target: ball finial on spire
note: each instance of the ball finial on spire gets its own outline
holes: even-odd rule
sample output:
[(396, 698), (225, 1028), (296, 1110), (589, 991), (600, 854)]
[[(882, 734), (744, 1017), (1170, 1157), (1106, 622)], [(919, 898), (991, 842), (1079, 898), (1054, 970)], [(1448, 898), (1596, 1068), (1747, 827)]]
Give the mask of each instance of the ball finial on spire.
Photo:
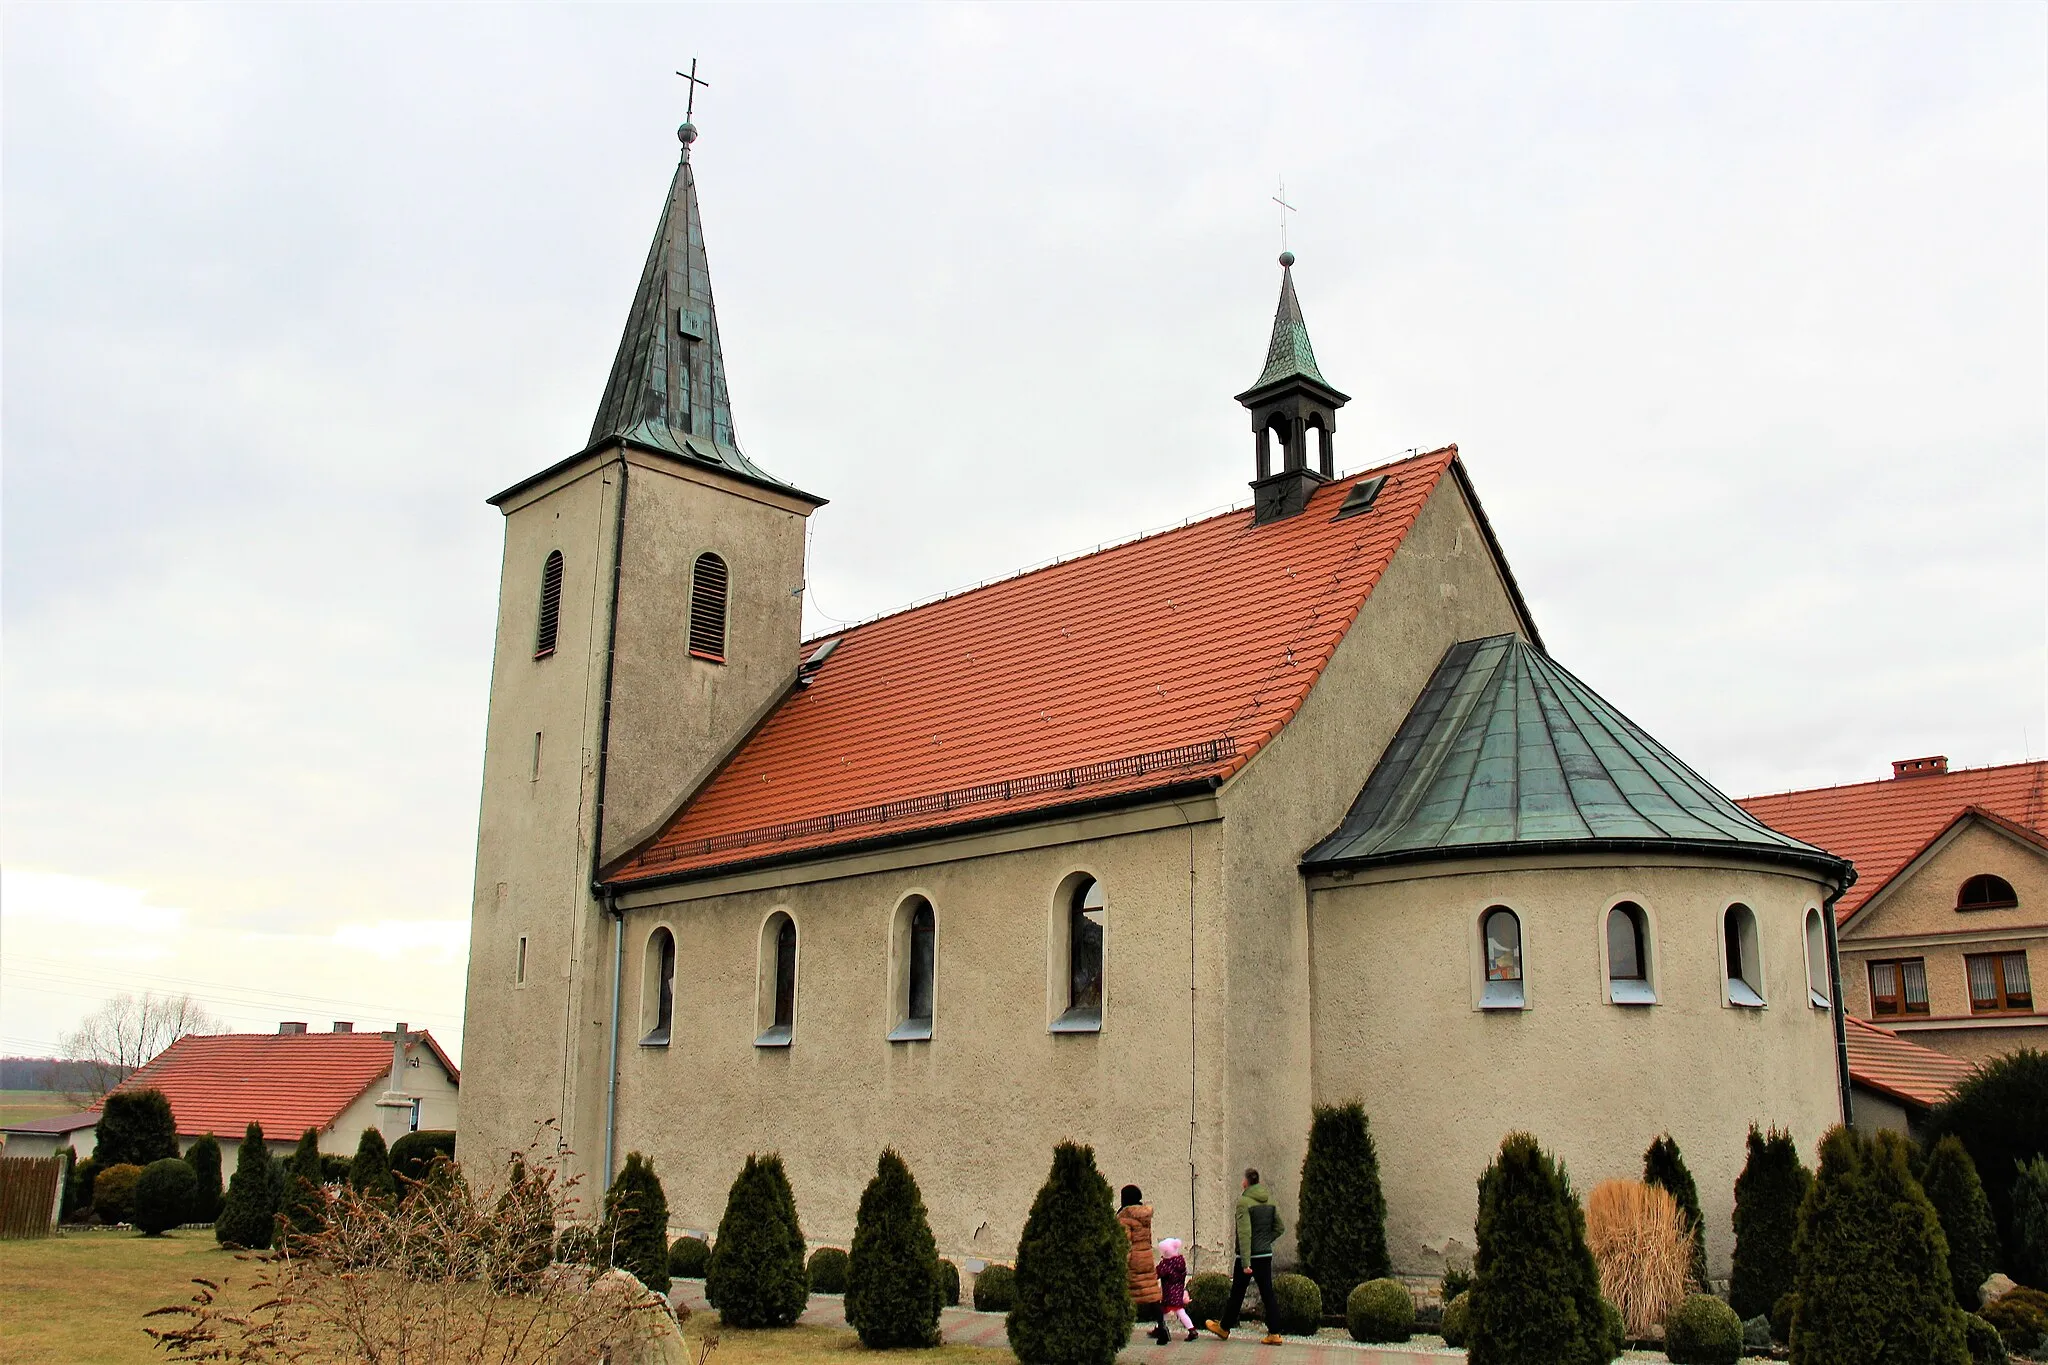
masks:
[(1283, 268), (1290, 268), (1294, 264), (1296, 259), (1294, 254), (1290, 251), (1283, 251), (1280, 255), (1278, 259)]
[(695, 141), (698, 135), (698, 131), (693, 122), (685, 122), (677, 129), (677, 135), (681, 144), (687, 147)]

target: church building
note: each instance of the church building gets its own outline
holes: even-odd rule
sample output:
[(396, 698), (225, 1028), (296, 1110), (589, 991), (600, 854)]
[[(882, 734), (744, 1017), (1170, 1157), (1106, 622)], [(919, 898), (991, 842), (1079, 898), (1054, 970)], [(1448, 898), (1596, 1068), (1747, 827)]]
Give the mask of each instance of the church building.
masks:
[(942, 1254), (968, 1265), (1009, 1260), (1057, 1141), (1089, 1142), (1112, 1184), (1139, 1184), (1202, 1269), (1225, 1268), (1240, 1170), (1261, 1167), (1291, 1226), (1312, 1106), (1362, 1100), (1378, 1144), (1396, 1270), (1427, 1275), (1472, 1252), (1475, 1182), (1507, 1131), (1527, 1128), (1565, 1159), (1578, 1186), (1640, 1174), (1642, 1151), (1668, 1130), (1698, 1177), (1714, 1274), (1728, 1273), (1732, 1189), (1750, 1124), (1787, 1127), (1806, 1150), (1847, 1107), (1833, 907), (1854, 876), (1847, 862), (1756, 820), (1549, 656), (1456, 446), (1339, 477), (1334, 433), (1348, 397), (1320, 373), (1285, 254), (1269, 347), (1241, 405), (1250, 505), (806, 641), (800, 634), (807, 520), (825, 504), (742, 454), (729, 405), (686, 123), (682, 153), (586, 448), (493, 497), (506, 527), (473, 908), (460, 1147), (470, 1165), (495, 1164), (554, 1119), (592, 1193), (633, 1149), (655, 1161), (676, 1229), (712, 1229), (747, 1153), (780, 1150), (811, 1241), (845, 1246), (878, 1151), (894, 1145), (917, 1174)]

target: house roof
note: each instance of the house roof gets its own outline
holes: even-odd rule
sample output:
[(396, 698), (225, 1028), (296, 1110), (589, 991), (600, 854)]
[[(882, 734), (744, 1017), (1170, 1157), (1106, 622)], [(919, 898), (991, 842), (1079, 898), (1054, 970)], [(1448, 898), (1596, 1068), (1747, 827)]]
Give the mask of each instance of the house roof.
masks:
[(60, 1136), (95, 1127), (99, 1118), (98, 1111), (84, 1111), (68, 1115), (25, 1121), (0, 1127), (0, 1132), (25, 1135), (56, 1135)]
[[(1317, 490), (1304, 513), (1256, 527), (1250, 510), (1233, 511), (1040, 569), (852, 628), (823, 642), (836, 646), (656, 837), (609, 872), (613, 882), (629, 883), (1226, 777), (1237, 771), (1293, 716), (1457, 455), (1453, 446), (1336, 481)], [(1334, 515), (1354, 485), (1383, 473), (1386, 481), (1369, 511), (1339, 520)]]
[(1946, 1100), (1976, 1069), (1970, 1063), (1909, 1041), (1885, 1029), (1844, 1014), (1845, 1038), (1852, 1081), (1918, 1107), (1930, 1108)]
[(2039, 834), (2048, 836), (2048, 760), (1909, 776), (1879, 781), (1748, 797), (1738, 803), (1766, 824), (1853, 861), (1858, 871), (1858, 884), (1835, 905), (1838, 921), (1846, 920), (1881, 890), (1972, 806)]
[(1824, 875), (1843, 876), (1847, 869), (1828, 854), (1761, 824), (1540, 649), (1515, 636), (1505, 634), (1456, 644), (1446, 654), (1337, 830), (1307, 853), (1303, 867), (1361, 866), (1532, 850), (1666, 847), (1742, 854), (1807, 865)]
[(1265, 366), (1249, 392), (1255, 392), (1288, 379), (1305, 378), (1328, 387), (1317, 365), (1291, 275), (1292, 255), (1282, 254), (1283, 278)]
[[(310, 1033), (185, 1035), (124, 1081), (116, 1091), (157, 1088), (169, 1099), (180, 1135), (239, 1135), (250, 1121), (261, 1125), (267, 1138), (290, 1140), (308, 1128), (326, 1130), (355, 1100), (389, 1076), (393, 1055), (392, 1038), (378, 1033)], [(460, 1074), (431, 1036), (421, 1031), (420, 1040), (456, 1081)]]

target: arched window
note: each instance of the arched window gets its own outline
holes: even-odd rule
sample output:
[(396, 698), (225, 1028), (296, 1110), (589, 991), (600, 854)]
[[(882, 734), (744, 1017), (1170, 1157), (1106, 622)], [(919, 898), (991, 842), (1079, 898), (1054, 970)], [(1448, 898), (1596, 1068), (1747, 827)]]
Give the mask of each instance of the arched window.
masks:
[(646, 948), (642, 1011), (645, 1034), (641, 1040), (642, 1046), (665, 1046), (670, 1042), (673, 1021), (676, 950), (672, 933), (666, 927), (658, 929), (649, 937)]
[(936, 953), (936, 915), (929, 901), (921, 896), (911, 896), (898, 907), (891, 954), (893, 1007), (897, 1017), (889, 1036), (890, 1041), (920, 1041), (931, 1039), (935, 999)]
[(2018, 904), (2015, 890), (2007, 880), (1992, 874), (1978, 874), (1965, 881), (1959, 891), (1956, 906), (1958, 912), (2014, 907)]
[(536, 660), (548, 657), (555, 651), (557, 641), (564, 565), (564, 559), (560, 550), (553, 550), (546, 558), (542, 572), (536, 642), (534, 656)]
[(1334, 477), (1333, 448), (1331, 434), (1320, 418), (1311, 418), (1303, 430), (1303, 456), (1305, 465), (1312, 465), (1326, 478)]
[(1482, 916), (1481, 933), (1485, 978), (1481, 999), (1482, 1008), (1521, 1008), (1525, 1005), (1522, 938), (1518, 916), (1505, 906), (1492, 906)]
[(1765, 1005), (1756, 919), (1753, 913), (1746, 905), (1734, 904), (1724, 912), (1724, 939), (1726, 999), (1730, 1005), (1760, 1007)]
[(1055, 1031), (1088, 1032), (1100, 1030), (1102, 1016), (1106, 899), (1101, 883), (1085, 875), (1074, 882), (1066, 899), (1065, 1010), (1054, 1023)]
[(1830, 1008), (1831, 994), (1830, 986), (1831, 980), (1827, 951), (1825, 928), (1819, 909), (1808, 907), (1805, 918), (1805, 941), (1810, 1003), (1816, 1008), (1825, 1009)]
[(1649, 970), (1649, 939), (1646, 913), (1639, 904), (1623, 900), (1609, 909), (1606, 922), (1607, 957), (1610, 1001), (1616, 1004), (1655, 1004)]
[(793, 919), (785, 912), (776, 912), (763, 926), (761, 950), (761, 975), (757, 990), (760, 1033), (756, 1040), (757, 1047), (787, 1047), (792, 1043), (798, 967), (798, 931)]
[(713, 662), (724, 662), (727, 625), (727, 609), (729, 576), (726, 564), (718, 555), (707, 552), (698, 557), (693, 567), (688, 642), (689, 653), (694, 657)]

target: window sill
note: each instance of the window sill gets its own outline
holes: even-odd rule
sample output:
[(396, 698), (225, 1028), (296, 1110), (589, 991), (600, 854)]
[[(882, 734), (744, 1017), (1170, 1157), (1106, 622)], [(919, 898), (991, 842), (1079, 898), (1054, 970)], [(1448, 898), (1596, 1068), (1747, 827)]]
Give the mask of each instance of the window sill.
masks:
[(666, 1029), (658, 1029), (651, 1032), (639, 1041), (639, 1046), (646, 1048), (666, 1048), (670, 1042), (670, 1031)]
[(754, 1044), (758, 1049), (789, 1048), (792, 1042), (792, 1027), (785, 1025), (779, 1025), (770, 1028), (757, 1037)]
[(691, 649), (687, 652), (692, 659), (723, 665), (726, 661), (723, 655), (695, 649)]
[(1521, 982), (1488, 982), (1483, 989), (1478, 1008), (1483, 1011), (1518, 1011), (1526, 1009), (1526, 998)]
[(932, 1021), (928, 1019), (914, 1019), (901, 1022), (887, 1034), (887, 1040), (893, 1043), (900, 1042), (929, 1041), (932, 1036)]
[(1826, 1011), (1831, 1009), (1831, 1002), (1828, 997), (1819, 992), (1810, 989), (1809, 994), (1810, 1003), (1813, 1008)]
[(553, 656), (556, 651), (552, 647), (547, 649), (536, 651), (533, 656), (534, 661), (538, 662)]
[(1099, 1033), (1101, 1029), (1101, 1011), (1099, 1007), (1070, 1009), (1053, 1021), (1049, 1030), (1054, 1033)]
[(1658, 1002), (1655, 992), (1646, 980), (1626, 979), (1610, 979), (1609, 1002), (1618, 1006), (1643, 1006), (1654, 1005)]
[(2033, 1015), (2035, 1012), (2031, 1006), (2000, 1009), (1994, 1008), (1978, 1008), (1973, 1006), (1970, 1017), (1981, 1018), (2002, 1018), (2025, 1017)]
[(1731, 979), (1726, 982), (1726, 1002), (1731, 1006), (1741, 1008), (1763, 1008), (1766, 1002), (1748, 983), (1739, 979)]

